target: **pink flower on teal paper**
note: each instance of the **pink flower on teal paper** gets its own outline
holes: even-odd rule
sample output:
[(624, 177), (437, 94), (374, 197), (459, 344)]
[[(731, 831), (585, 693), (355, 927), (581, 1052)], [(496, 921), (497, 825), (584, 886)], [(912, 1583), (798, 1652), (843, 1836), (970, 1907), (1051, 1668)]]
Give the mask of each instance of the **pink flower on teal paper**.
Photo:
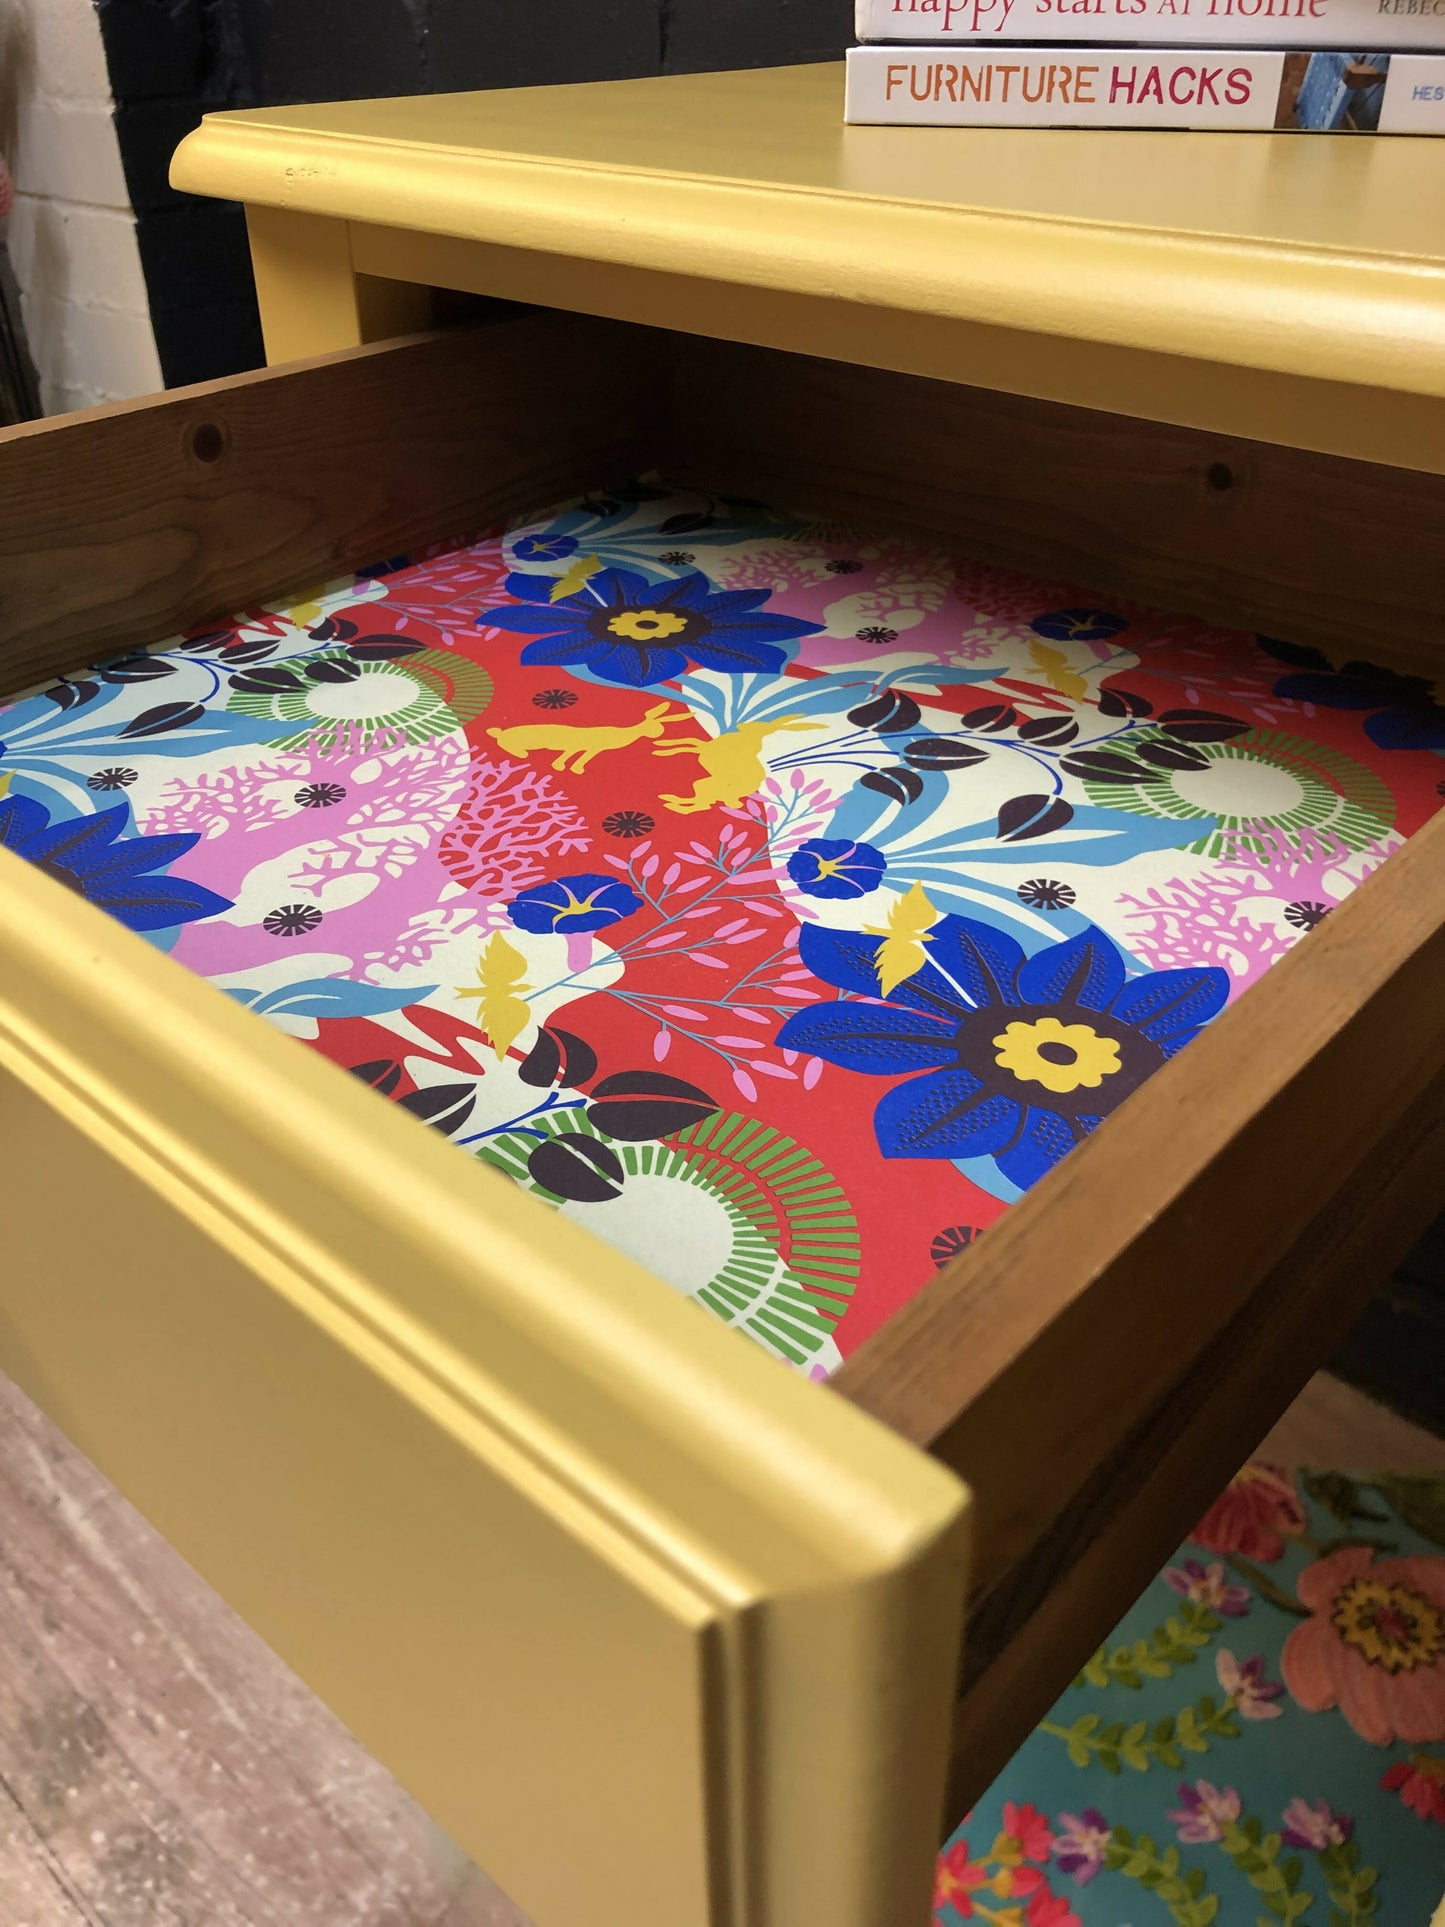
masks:
[(1311, 1802), (1297, 1795), (1285, 1808), (1282, 1817), (1282, 1839), (1288, 1845), (1296, 1849), (1323, 1851), (1333, 1845), (1343, 1844), (1353, 1833), (1353, 1820), (1347, 1815), (1334, 1813), (1324, 1799)]
[(1002, 1809), (1003, 1831), (1009, 1840), (1015, 1843), (1024, 1857), (1042, 1864), (1047, 1862), (1054, 1843), (1054, 1837), (1047, 1818), (1039, 1809), (1030, 1803), (1020, 1804), (1010, 1800), (1005, 1802)]
[(942, 1923), (946, 1917), (943, 1910), (950, 1909), (960, 1918), (967, 1919), (974, 1913), (971, 1895), (988, 1881), (987, 1865), (971, 1858), (967, 1839), (956, 1839), (939, 1858), (936, 1865), (934, 1903), (935, 1921)]
[(1197, 1560), (1189, 1559), (1180, 1567), (1167, 1567), (1163, 1574), (1164, 1582), (1185, 1598), (1225, 1617), (1238, 1617), (1248, 1612), (1251, 1595), (1246, 1587), (1227, 1581), (1223, 1562), (1211, 1562), (1207, 1567)]
[(1097, 1809), (1086, 1808), (1081, 1815), (1064, 1812), (1058, 1816), (1060, 1830), (1054, 1838), (1055, 1863), (1061, 1871), (1071, 1874), (1078, 1885), (1087, 1885), (1103, 1868), (1112, 1831), (1105, 1817)]
[(1221, 1687), (1230, 1697), (1235, 1710), (1245, 1719), (1254, 1720), (1274, 1719), (1280, 1716), (1282, 1708), (1274, 1703), (1282, 1697), (1285, 1689), (1281, 1684), (1269, 1681), (1263, 1677), (1263, 1657), (1257, 1654), (1240, 1663), (1228, 1649), (1221, 1648), (1216, 1655), (1216, 1676)]
[(1179, 1789), (1180, 1808), (1168, 1811), (1167, 1817), (1175, 1824), (1180, 1841), (1188, 1844), (1217, 1842), (1223, 1838), (1226, 1828), (1239, 1820), (1242, 1810), (1241, 1796), (1235, 1787), (1219, 1787), (1203, 1778), (1191, 1785), (1182, 1782)]
[(1079, 1916), (1074, 1912), (1066, 1899), (1042, 1888), (1030, 1900), (1026, 1909), (1027, 1927), (1081, 1927)]

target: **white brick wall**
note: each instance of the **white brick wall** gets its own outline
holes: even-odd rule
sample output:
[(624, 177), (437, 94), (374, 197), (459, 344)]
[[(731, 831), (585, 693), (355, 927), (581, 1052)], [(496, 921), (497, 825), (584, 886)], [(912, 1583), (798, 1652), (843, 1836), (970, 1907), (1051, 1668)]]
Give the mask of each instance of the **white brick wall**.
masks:
[(0, 149), (7, 153), (16, 188), (16, 205), (8, 226), (8, 246), (21, 293), (24, 324), (40, 378), (42, 404), (49, 414), (152, 391), (162, 386), (135, 234), (111, 112), (111, 99), (98, 20), (91, 0), (0, 0)]

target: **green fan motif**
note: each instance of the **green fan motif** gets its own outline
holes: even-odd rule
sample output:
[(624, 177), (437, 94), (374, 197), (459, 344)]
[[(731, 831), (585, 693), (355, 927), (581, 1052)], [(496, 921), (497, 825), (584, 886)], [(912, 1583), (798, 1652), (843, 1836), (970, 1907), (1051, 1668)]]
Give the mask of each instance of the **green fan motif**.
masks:
[[(799, 1367), (837, 1355), (831, 1341), (856, 1283), (860, 1264), (856, 1219), (840, 1186), (818, 1160), (792, 1139), (753, 1118), (734, 1113), (717, 1114), (661, 1142), (626, 1143), (597, 1130), (578, 1109), (535, 1117), (526, 1130), (506, 1133), (479, 1146), (478, 1155), (535, 1195), (558, 1206), (564, 1202), (531, 1179), (527, 1162), (540, 1134), (581, 1133), (607, 1143), (622, 1163), (625, 1179), (652, 1176), (699, 1188), (725, 1213), (731, 1235), (728, 1255), (708, 1279), (688, 1287), (688, 1294), (725, 1322), (738, 1325), (776, 1355)], [(605, 1237), (607, 1204), (588, 1223)]]
[[(277, 689), (232, 688), (226, 708), (284, 726), (272, 743), (281, 751), (309, 747), (322, 754), (418, 744), (456, 731), (489, 707), (495, 689), (486, 669), (459, 655), (427, 648), (394, 658), (360, 661), (341, 648), (281, 666), (295, 675), (295, 686)], [(333, 665), (347, 673), (345, 680), (325, 679), (324, 671)]]
[[(1157, 779), (1146, 784), (1087, 777), (1084, 786), (1091, 803), (1150, 817), (1217, 818), (1218, 828), (1185, 847), (1216, 859), (1248, 852), (1267, 853), (1281, 843), (1295, 848), (1310, 833), (1337, 840), (1351, 850), (1363, 849), (1390, 831), (1396, 810), (1390, 789), (1377, 774), (1344, 753), (1280, 731), (1256, 729), (1227, 741), (1194, 746), (1209, 760), (1205, 770), (1160, 771)], [(1164, 731), (1142, 731), (1116, 746), (1122, 751), (1169, 739)]]

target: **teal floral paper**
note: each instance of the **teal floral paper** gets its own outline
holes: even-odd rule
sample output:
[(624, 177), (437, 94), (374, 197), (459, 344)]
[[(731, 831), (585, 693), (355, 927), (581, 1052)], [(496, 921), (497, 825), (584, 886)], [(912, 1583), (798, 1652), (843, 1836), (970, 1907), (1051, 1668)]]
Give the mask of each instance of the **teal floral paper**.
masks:
[(1240, 1473), (966, 1819), (938, 1861), (935, 1927), (972, 1920), (1001, 1927), (1348, 1927), (1426, 1927), (1445, 1890), (1445, 1478), (1306, 1473), (1297, 1481), (1277, 1467), (1256, 1463)]

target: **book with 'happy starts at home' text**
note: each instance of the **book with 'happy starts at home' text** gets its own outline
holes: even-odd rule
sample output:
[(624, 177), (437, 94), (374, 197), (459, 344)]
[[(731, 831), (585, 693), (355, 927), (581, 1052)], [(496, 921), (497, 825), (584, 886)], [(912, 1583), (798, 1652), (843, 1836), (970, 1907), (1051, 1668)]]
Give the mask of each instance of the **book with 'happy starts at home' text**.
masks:
[(1118, 45), (862, 46), (848, 51), (845, 120), (851, 123), (920, 126), (1048, 126), (1424, 134), (1445, 134), (1445, 50), (1438, 54), (1361, 51)]
[(1381, 51), (1445, 49), (1445, 0), (856, 0), (856, 32), (859, 42), (964, 42), (992, 39), (1080, 44), (1095, 41), (1281, 49), (1375, 48)]

